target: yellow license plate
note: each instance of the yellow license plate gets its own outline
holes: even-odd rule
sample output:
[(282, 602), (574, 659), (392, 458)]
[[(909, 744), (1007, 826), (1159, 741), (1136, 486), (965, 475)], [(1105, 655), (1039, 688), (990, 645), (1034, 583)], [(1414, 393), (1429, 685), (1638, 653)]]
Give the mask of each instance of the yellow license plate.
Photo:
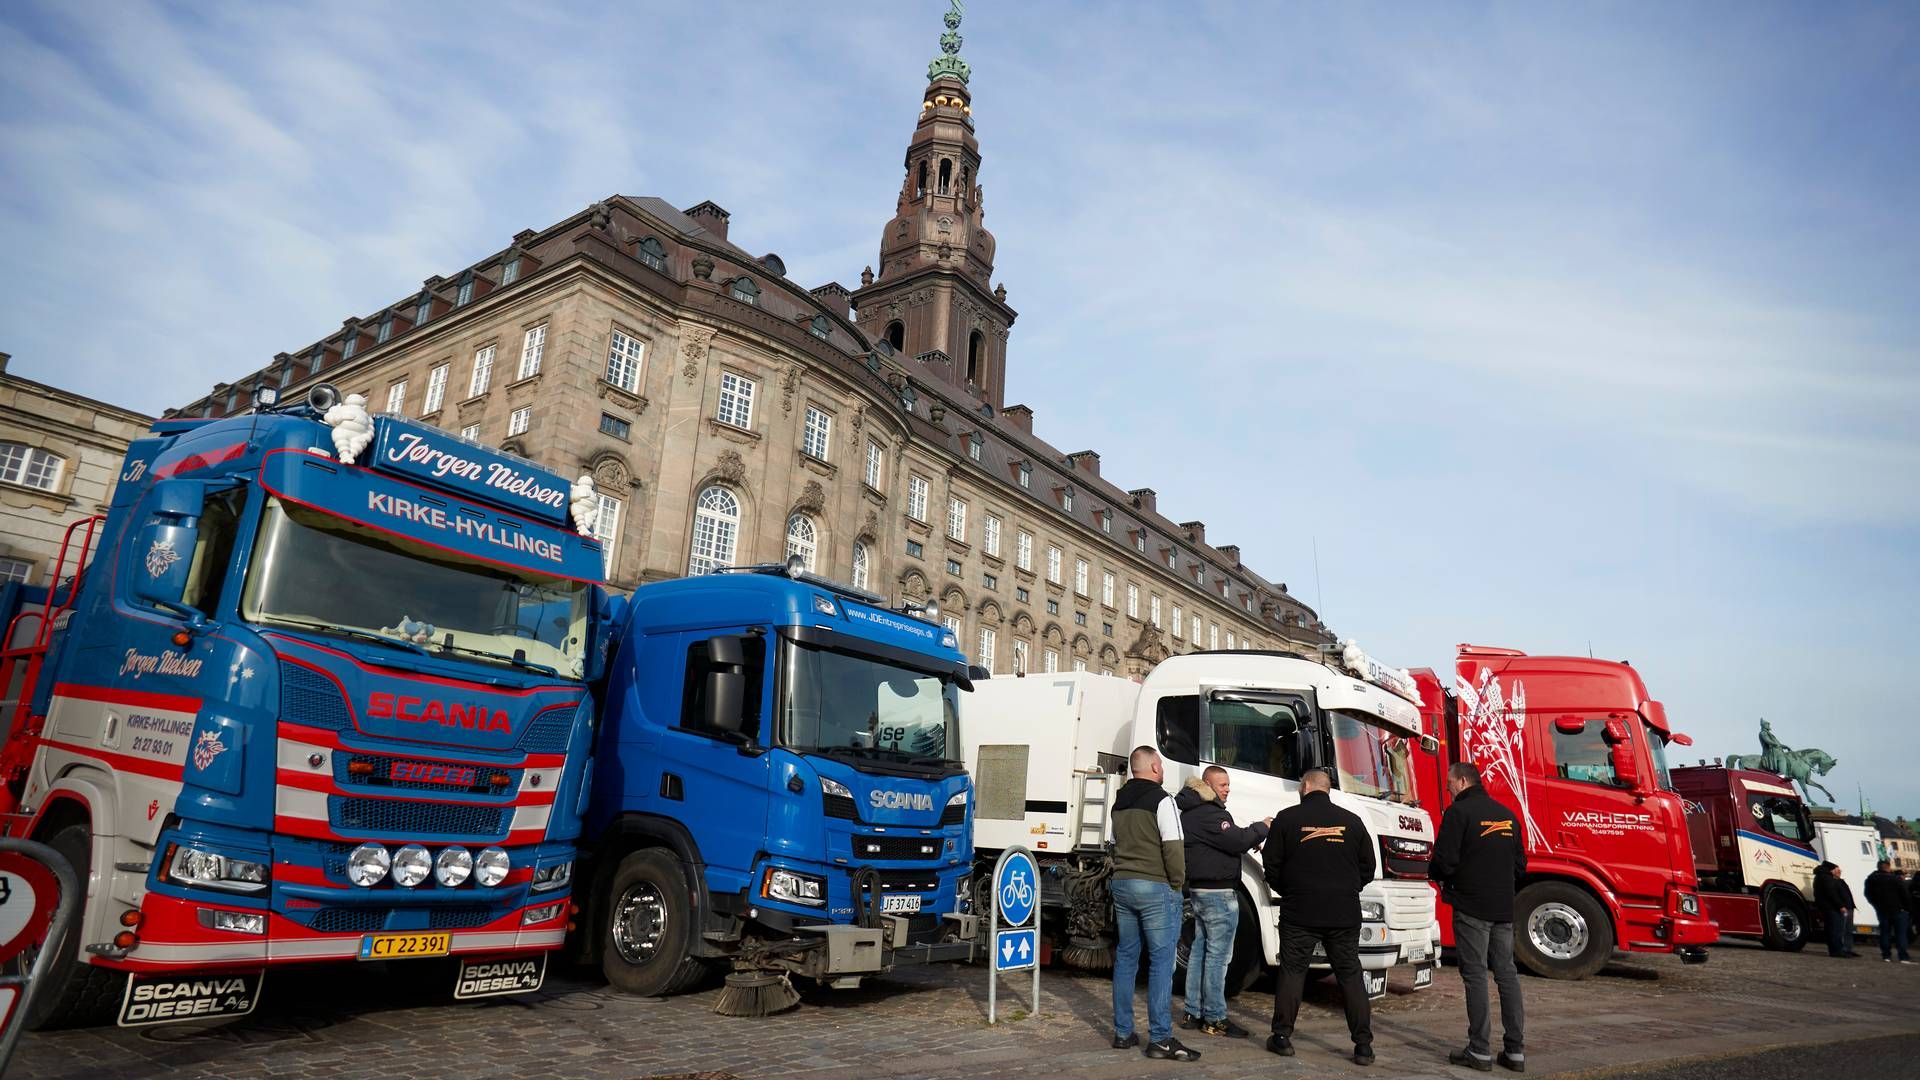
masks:
[(428, 933), (404, 933), (370, 934), (363, 937), (359, 958), (365, 960), (405, 959), (444, 956), (450, 953), (451, 935), (445, 932)]

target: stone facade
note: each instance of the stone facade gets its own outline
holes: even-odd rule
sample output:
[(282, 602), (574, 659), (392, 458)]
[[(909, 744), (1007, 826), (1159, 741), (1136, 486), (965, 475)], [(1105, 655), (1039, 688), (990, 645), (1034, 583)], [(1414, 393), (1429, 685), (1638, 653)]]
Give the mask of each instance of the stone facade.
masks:
[(908, 155), (907, 181), (882, 241), (881, 274), (864, 273), (858, 292), (833, 282), (809, 290), (789, 280), (778, 255), (755, 256), (728, 241), (729, 213), (708, 201), (681, 211), (659, 198), (612, 196), (544, 230), (520, 232), (507, 247), (390, 305), (174, 412), (215, 417), (245, 410), (261, 385), (296, 394), (322, 380), (388, 408), (572, 474), (591, 472), (606, 500), (600, 531), (610, 542), (609, 580), (623, 588), (704, 568), (700, 556), (736, 564), (778, 561), (795, 549), (810, 553), (815, 571), (902, 602), (936, 600), (968, 652), (998, 673), (1056, 668), (1139, 674), (1170, 652), (1207, 648), (1310, 650), (1332, 638), (1310, 609), (1240, 563), (1237, 547), (1209, 545), (1202, 522), (1163, 518), (1152, 489), (1123, 490), (1102, 478), (1096, 452), (1061, 453), (1034, 435), (1032, 410), (1001, 401), (1013, 311), (991, 281), (993, 241), (981, 222), (978, 151), (965, 87), (949, 75), (930, 84)]
[(129, 443), (146, 432), (152, 418), (20, 377), (7, 371), (9, 355), (0, 352), (0, 579), (47, 585), (59, 559), (68, 526), (76, 520), (105, 511)]

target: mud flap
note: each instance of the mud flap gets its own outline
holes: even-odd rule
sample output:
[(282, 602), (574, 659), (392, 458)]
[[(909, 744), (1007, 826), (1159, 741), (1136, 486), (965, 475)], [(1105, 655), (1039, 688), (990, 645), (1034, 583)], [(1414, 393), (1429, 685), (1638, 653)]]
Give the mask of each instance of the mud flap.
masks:
[(462, 958), (458, 965), (454, 994), (455, 999), (462, 1000), (509, 995), (538, 990), (543, 984), (548, 954), (543, 953), (530, 957)]
[(218, 1020), (248, 1015), (257, 1007), (264, 978), (264, 971), (206, 974), (190, 976), (130, 976), (117, 1022), (122, 1028), (190, 1021)]
[(1435, 968), (1435, 964), (1430, 962), (1414, 966), (1412, 984), (1415, 990), (1428, 988), (1432, 985)]
[(1383, 998), (1387, 992), (1387, 969), (1373, 970), (1363, 968), (1361, 972), (1368, 999), (1376, 999)]

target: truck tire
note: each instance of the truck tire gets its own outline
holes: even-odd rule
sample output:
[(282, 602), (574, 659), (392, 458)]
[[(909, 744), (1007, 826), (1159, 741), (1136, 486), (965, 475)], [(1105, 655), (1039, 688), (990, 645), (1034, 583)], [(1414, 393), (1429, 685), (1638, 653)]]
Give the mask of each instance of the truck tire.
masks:
[[(113, 1021), (124, 996), (127, 974), (83, 962), (78, 956), (85, 910), (77, 910), (62, 940), (52, 946), (58, 958), (47, 973), (47, 985), (39, 989), (25, 1021), (27, 1028), (35, 1031), (100, 1025)], [(45, 843), (68, 861), (80, 881), (83, 899), (90, 873), (91, 833), (87, 823), (65, 825), (46, 838)], [(38, 950), (30, 949), (14, 961), (21, 975), (30, 969)]]
[(629, 853), (618, 863), (605, 898), (604, 938), (601, 951), (603, 973), (611, 986), (624, 993), (649, 997), (671, 995), (691, 985), (706, 971), (703, 963), (691, 954), (695, 931), (689, 899), (689, 888), (677, 858), (664, 849), (650, 848)]
[(1801, 951), (1807, 943), (1810, 924), (1807, 909), (1799, 897), (1781, 887), (1768, 892), (1763, 902), (1762, 923), (1762, 944), (1769, 949), (1793, 952)]
[(1516, 897), (1514, 931), (1516, 956), (1521, 966), (1543, 977), (1573, 980), (1584, 979), (1597, 973), (1609, 960), (1616, 941), (1611, 921), (1604, 907), (1585, 889), (1565, 882), (1545, 881), (1525, 886)]

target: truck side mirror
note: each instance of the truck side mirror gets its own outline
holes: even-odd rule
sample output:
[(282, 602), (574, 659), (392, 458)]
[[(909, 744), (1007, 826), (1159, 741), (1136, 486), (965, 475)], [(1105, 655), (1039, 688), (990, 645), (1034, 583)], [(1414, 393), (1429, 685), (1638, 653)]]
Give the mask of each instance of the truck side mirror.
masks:
[(1690, 736), (1683, 733), (1672, 733), (1669, 740), (1674, 744), (1683, 747), (1691, 747), (1694, 743)]
[(202, 613), (183, 602), (198, 539), (199, 519), (205, 500), (205, 485), (197, 481), (170, 480), (157, 483), (148, 498), (149, 516), (136, 537), (131, 570), (133, 596), (141, 602), (176, 614), (197, 626), (205, 621)]
[(706, 710), (703, 722), (706, 729), (729, 736), (740, 736), (745, 726), (745, 700), (747, 681), (744, 644), (740, 636), (722, 636), (707, 640), (708, 654), (705, 692)]
[(1419, 746), (1422, 753), (1429, 754), (1434, 754), (1438, 752), (1439, 748), (1439, 742), (1436, 737), (1429, 735), (1422, 735), (1419, 739)]
[(1630, 738), (1627, 726), (1619, 718), (1611, 717), (1606, 720), (1603, 736), (1609, 747), (1615, 779), (1618, 784), (1636, 792), (1642, 791), (1642, 786), (1637, 761), (1634, 755), (1634, 744)]
[(1299, 730), (1298, 720), (1290, 713), (1276, 717), (1272, 726), (1273, 738), (1277, 741), (1289, 738), (1297, 734)]

